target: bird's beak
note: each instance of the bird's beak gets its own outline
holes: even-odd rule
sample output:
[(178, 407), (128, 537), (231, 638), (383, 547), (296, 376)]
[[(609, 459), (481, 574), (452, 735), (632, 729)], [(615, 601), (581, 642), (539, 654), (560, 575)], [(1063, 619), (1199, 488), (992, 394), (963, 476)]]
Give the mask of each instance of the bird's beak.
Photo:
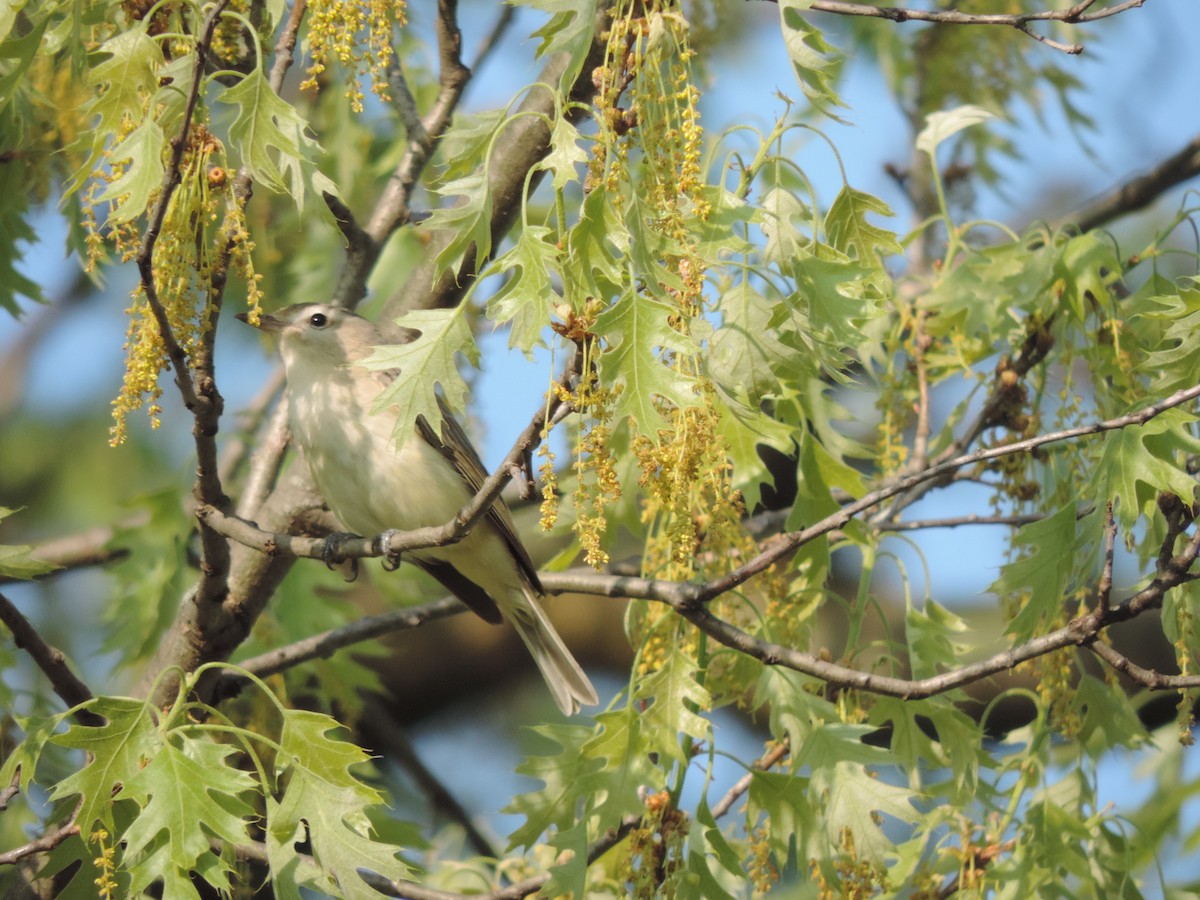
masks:
[[(277, 333), (283, 330), (285, 326), (285, 321), (271, 315), (260, 315), (257, 327), (261, 330), (271, 333)], [(245, 313), (239, 313), (234, 316), (240, 321), (249, 324), (249, 316)]]

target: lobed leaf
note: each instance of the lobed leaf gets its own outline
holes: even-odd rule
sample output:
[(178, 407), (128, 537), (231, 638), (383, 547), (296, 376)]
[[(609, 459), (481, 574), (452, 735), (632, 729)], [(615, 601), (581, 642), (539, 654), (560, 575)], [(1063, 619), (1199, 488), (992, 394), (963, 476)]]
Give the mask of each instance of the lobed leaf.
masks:
[(440, 386), (447, 402), (454, 409), (465, 409), (467, 387), (456, 365), (456, 355), (462, 352), (473, 365), (478, 365), (479, 352), (472, 333), (460, 310), (414, 310), (396, 320), (399, 325), (419, 331), (421, 336), (409, 343), (377, 346), (372, 355), (360, 363), (366, 368), (384, 371), (399, 370), (405, 377), (395, 379), (377, 398), (371, 412), (377, 414), (385, 409), (395, 408), (397, 417), (394, 434), (401, 440), (412, 432), (418, 416), (423, 416), (437, 432), (443, 419), (437, 400), (436, 388)]

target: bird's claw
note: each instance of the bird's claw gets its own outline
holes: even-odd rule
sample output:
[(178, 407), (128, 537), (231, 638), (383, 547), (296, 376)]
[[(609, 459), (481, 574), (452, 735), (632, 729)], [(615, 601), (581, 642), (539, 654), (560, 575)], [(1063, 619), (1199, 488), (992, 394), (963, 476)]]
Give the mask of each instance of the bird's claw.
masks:
[(322, 546), (321, 557), (328, 569), (334, 570), (344, 563), (349, 563), (349, 573), (345, 579), (347, 583), (356, 581), (359, 571), (358, 558), (344, 558), (340, 552), (340, 545), (343, 540), (357, 537), (358, 536), (347, 532), (335, 532), (326, 536)]
[(395, 535), (401, 533), (393, 529), (385, 532), (381, 535), (380, 542), (380, 548), (382, 552), (381, 564), (385, 571), (391, 572), (397, 570), (401, 563), (401, 551), (394, 551), (391, 547), (391, 542)]

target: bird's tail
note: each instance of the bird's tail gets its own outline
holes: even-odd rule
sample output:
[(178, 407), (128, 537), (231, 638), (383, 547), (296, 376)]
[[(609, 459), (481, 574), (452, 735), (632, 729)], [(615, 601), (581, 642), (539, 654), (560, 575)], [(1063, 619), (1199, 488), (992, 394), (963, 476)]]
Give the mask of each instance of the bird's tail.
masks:
[(539, 668), (558, 707), (568, 716), (578, 711), (581, 705), (596, 705), (598, 698), (594, 687), (545, 614), (534, 591), (530, 588), (522, 599), (526, 602), (517, 603), (508, 611), (513, 625)]

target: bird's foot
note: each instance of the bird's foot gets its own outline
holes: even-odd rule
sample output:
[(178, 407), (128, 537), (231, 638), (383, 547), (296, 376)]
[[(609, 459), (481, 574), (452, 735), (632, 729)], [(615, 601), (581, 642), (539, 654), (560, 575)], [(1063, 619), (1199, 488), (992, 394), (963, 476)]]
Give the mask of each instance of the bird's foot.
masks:
[(348, 570), (345, 578), (346, 582), (353, 582), (358, 578), (359, 567), (357, 558), (346, 558), (341, 553), (340, 547), (342, 542), (348, 539), (353, 539), (359, 536), (348, 532), (335, 532), (326, 536), (323, 542), (321, 556), (328, 569), (333, 570), (346, 566)]
[(382, 554), (381, 564), (385, 570), (390, 572), (398, 569), (401, 563), (401, 552), (398, 550), (392, 550), (391, 543), (395, 536), (401, 533), (399, 530), (391, 529), (382, 534), (380, 538), (380, 547)]

